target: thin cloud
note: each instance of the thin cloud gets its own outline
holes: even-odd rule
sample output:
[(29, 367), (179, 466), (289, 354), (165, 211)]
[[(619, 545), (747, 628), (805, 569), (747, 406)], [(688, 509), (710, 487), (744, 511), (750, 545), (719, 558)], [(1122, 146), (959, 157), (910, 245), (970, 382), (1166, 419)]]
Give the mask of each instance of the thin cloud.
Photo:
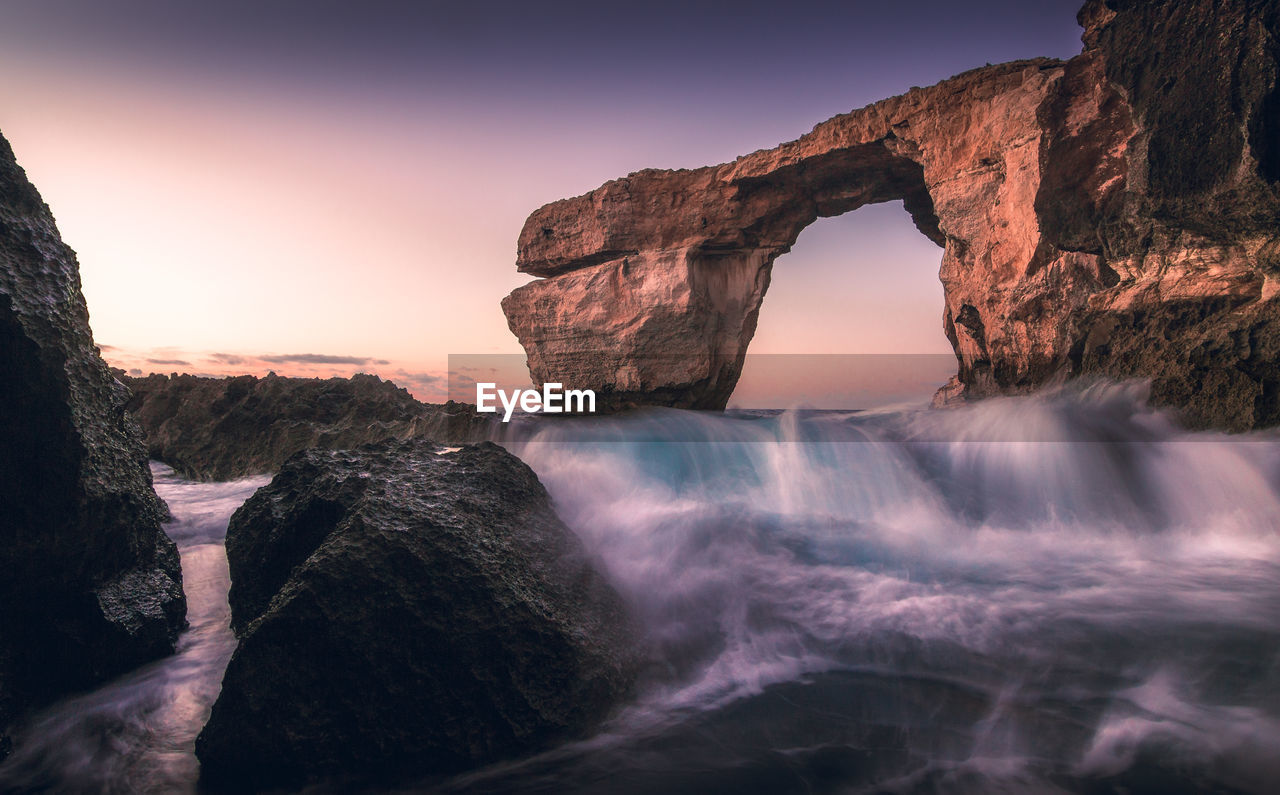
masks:
[(369, 357), (343, 356), (338, 355), (306, 353), (305, 354), (265, 355), (258, 357), (261, 361), (274, 364), (308, 364), (351, 365), (384, 364), (389, 363), (382, 360), (374, 360)]
[[(442, 399), (449, 380), (443, 371), (420, 371), (406, 369), (403, 363), (383, 358), (307, 352), (294, 354), (214, 352), (191, 352), (173, 348), (154, 348), (142, 354), (123, 355), (123, 349), (113, 349), (107, 357), (117, 367), (167, 372), (172, 368), (204, 377), (223, 378), (232, 373), (262, 374), (279, 370), (289, 377), (346, 377), (355, 372), (364, 372), (389, 377), (399, 386), (404, 387), (421, 399)], [(216, 372), (198, 372), (209, 368)]]
[(241, 355), (222, 353), (212, 353), (207, 357), (207, 360), (226, 365), (239, 365), (255, 361), (256, 357), (246, 357)]
[(392, 364), (389, 360), (369, 357), (311, 353), (293, 354), (265, 354), (249, 355), (215, 352), (207, 356), (205, 360), (225, 365), (280, 364), (322, 365), (348, 365), (363, 366), (367, 365), (384, 366)]
[(446, 377), (438, 374), (428, 373), (413, 373), (402, 370), (398, 370), (391, 374), (395, 377), (400, 378), (424, 385), (433, 385), (442, 383), (447, 381)]

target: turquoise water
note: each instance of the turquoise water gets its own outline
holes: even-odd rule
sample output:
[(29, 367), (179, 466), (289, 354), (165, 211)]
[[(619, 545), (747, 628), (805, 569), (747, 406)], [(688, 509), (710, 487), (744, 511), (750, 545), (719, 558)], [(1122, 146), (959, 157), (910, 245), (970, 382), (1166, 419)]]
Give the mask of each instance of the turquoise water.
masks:
[(584, 538), (641, 617), (656, 659), (641, 697), (593, 741), (458, 781), (459, 789), (556, 791), (959, 792), (1268, 790), (1280, 777), (1280, 446), (1274, 433), (1237, 436), (1185, 432), (1143, 406), (1141, 389), (1110, 386), (1024, 398), (992, 400), (951, 411), (689, 413), (664, 410), (612, 419), (528, 423), (507, 444), (538, 472), (567, 523)]

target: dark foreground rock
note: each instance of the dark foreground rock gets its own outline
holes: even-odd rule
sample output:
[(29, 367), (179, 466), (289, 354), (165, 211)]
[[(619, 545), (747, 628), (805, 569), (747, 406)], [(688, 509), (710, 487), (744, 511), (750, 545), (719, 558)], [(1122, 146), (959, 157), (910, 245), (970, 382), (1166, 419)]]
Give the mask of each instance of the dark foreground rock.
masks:
[(1188, 424), (1240, 430), (1280, 423), (1280, 3), (1251, 0), (1088, 0), (1080, 13), (1085, 49), (1069, 61), (1041, 59), (989, 66), (829, 119), (796, 140), (716, 166), (676, 171), (644, 170), (534, 211), (519, 236), (517, 269), (541, 278), (515, 289), (502, 303), (510, 327), (525, 348), (533, 380), (596, 390), (602, 408), (654, 405), (723, 409), (738, 380), (775, 263), (810, 223), (873, 203), (901, 200), (921, 233), (940, 246), (944, 330), (957, 356), (957, 375), (938, 395), (939, 402), (1026, 392), (1076, 376), (1149, 379), (1154, 403), (1181, 409)]
[(136, 425), (123, 410), (128, 391), (113, 378), (93, 343), (75, 255), (61, 240), (49, 210), (16, 162), (8, 142), (0, 138), (0, 603), (0, 732), (18, 712), (172, 651), (176, 634), (184, 624), (185, 608), (177, 549), (161, 528), (162, 505), (153, 490), (144, 447)]
[(134, 394), (126, 407), (140, 421), (152, 458), (168, 464), (187, 479), (222, 480), (274, 472), (293, 454), (309, 448), (350, 449), (385, 439), (431, 438), (460, 443), (488, 438), (488, 425), (467, 403), (425, 404), (414, 399), (406, 390), (372, 375), (324, 379), (246, 376), (217, 378), (182, 375), (133, 378), (121, 375)]
[(591, 729), (627, 694), (633, 678), (634, 659), (624, 607), (574, 537), (553, 512), (546, 492), (528, 466), (488, 441), (454, 450), (423, 440), (370, 445), (356, 451), (308, 451), (296, 456), (234, 515), (227, 536), (233, 625), (241, 639), (209, 721), (196, 744), (205, 783), (233, 788), (296, 784), (308, 778), (335, 777), (384, 780), (452, 772), (540, 748)]

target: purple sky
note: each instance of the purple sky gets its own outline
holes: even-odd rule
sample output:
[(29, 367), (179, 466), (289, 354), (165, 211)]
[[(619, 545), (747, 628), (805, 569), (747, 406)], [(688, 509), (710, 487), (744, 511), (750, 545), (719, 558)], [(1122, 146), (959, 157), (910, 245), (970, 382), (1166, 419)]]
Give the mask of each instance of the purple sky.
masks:
[[(699, 167), (792, 139), (833, 115), (988, 62), (1078, 53), (1077, 2), (871, 3), (559, 3), (115, 2), (18, 0), (7, 3), (0, 32), (0, 127), (56, 215), (65, 238), (79, 253), (93, 328), (109, 359), (148, 371), (323, 373), (376, 371), (431, 399), (448, 354), (518, 352), (497, 302), (526, 278), (514, 273), (515, 239), (525, 216), (538, 206), (643, 167)], [(940, 250), (919, 235), (896, 203), (816, 222), (776, 266), (753, 351), (765, 353), (931, 353), (949, 350), (941, 331)]]

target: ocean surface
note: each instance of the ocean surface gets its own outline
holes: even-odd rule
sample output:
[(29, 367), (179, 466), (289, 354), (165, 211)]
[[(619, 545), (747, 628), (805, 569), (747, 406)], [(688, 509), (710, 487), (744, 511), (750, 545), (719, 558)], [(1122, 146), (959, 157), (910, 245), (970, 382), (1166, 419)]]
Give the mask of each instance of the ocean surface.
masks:
[[(1280, 435), (1188, 433), (1144, 405), (1137, 387), (1102, 386), (1024, 398), (1001, 398), (943, 412), (907, 407), (860, 412), (762, 411), (718, 415), (659, 409), (616, 418), (514, 423), (503, 443), (537, 471), (565, 521), (578, 533), (639, 616), (652, 659), (638, 694), (593, 737), (451, 780), (406, 788), (451, 793), (1274, 792), (1280, 777)], [(156, 486), (180, 521), (169, 528), (182, 550), (193, 623), (178, 655), (49, 710), (18, 737), (23, 746), (0, 771), (0, 783), (125, 792), (189, 790), (197, 772), (191, 748), (235, 641), (227, 629), (226, 564), (220, 541), (230, 512), (264, 480), (187, 485), (160, 469)]]

